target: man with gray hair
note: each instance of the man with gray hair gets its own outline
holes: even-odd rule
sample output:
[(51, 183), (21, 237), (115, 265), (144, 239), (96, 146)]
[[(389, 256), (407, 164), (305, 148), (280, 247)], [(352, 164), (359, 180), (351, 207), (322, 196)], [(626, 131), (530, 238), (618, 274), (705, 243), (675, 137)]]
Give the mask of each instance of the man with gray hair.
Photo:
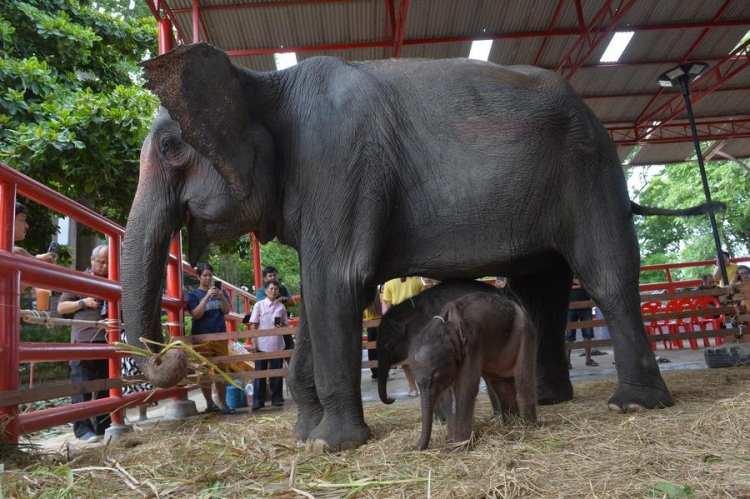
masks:
[[(58, 313), (81, 321), (99, 321), (107, 318), (106, 301), (97, 298), (81, 296), (65, 291), (60, 298), (57, 308)], [(76, 383), (99, 379), (106, 379), (108, 375), (108, 361), (104, 359), (94, 360), (76, 360), (70, 362), (71, 380)], [(106, 414), (74, 422), (74, 434), (80, 440), (88, 443), (100, 441), (106, 429), (110, 424), (110, 416)], [(73, 325), (71, 331), (72, 343), (106, 343), (107, 339), (105, 326), (83, 325)], [(86, 272), (104, 278), (108, 277), (108, 246), (99, 244), (91, 253), (91, 267)], [(72, 397), (72, 403), (78, 403), (94, 399), (108, 397), (107, 389), (96, 393), (86, 393)]]

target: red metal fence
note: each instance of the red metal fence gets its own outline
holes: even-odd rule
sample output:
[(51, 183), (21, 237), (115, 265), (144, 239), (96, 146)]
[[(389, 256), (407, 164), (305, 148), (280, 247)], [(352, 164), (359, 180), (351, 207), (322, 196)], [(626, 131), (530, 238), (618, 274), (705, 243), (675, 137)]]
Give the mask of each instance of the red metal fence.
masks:
[[(0, 394), (18, 393), (19, 387), (19, 367), (21, 363), (54, 362), (88, 359), (109, 359), (109, 383), (97, 384), (109, 389), (109, 397), (76, 404), (61, 406), (17, 415), (17, 404), (0, 406), (0, 426), (9, 441), (16, 441), (21, 434), (70, 422), (111, 411), (113, 424), (123, 423), (122, 408), (139, 402), (149, 396), (151, 401), (169, 397), (184, 398), (187, 391), (183, 388), (145, 392), (122, 396), (120, 377), (120, 355), (116, 353), (112, 344), (120, 339), (119, 303), (121, 294), (119, 270), (120, 252), (124, 229), (90, 209), (62, 195), (5, 165), (0, 162), (0, 367)], [(16, 195), (21, 195), (59, 213), (72, 218), (106, 237), (109, 250), (108, 279), (43, 262), (37, 259), (13, 254), (14, 215)], [(109, 323), (107, 330), (108, 344), (30, 343), (20, 342), (20, 325), (19, 304), (22, 280), (24, 285), (67, 291), (106, 300)], [(167, 293), (161, 301), (168, 314), (170, 336), (183, 336), (183, 315), (182, 286), (183, 272), (195, 274), (187, 263), (181, 261), (181, 241), (177, 233), (170, 246), (170, 257), (167, 266)], [(241, 295), (246, 310), (255, 297), (225, 282), (224, 288), (230, 296)], [(242, 315), (233, 312), (228, 315), (229, 331), (234, 330)], [(45, 390), (50, 395), (64, 393), (66, 388), (49, 389), (42, 387), (35, 400), (40, 400)]]

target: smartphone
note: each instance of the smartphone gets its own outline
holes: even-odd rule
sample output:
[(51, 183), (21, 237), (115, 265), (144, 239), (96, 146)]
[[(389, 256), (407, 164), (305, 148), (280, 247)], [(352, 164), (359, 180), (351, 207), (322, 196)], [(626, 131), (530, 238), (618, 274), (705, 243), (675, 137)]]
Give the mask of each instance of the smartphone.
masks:
[(47, 252), (49, 253), (53, 253), (59, 256), (60, 250), (60, 245), (56, 241), (52, 241), (49, 246)]
[(280, 327), (283, 325), (281, 317), (275, 317), (274, 320), (274, 326), (276, 327)]
[(218, 289), (221, 289), (222, 287), (222, 282), (220, 281), (214, 281), (214, 287)]

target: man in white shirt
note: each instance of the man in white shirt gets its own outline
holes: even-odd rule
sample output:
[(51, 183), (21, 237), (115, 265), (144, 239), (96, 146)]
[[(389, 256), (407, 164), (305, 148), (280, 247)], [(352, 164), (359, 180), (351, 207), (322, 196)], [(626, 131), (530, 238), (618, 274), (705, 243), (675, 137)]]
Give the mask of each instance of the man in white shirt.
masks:
[[(283, 327), (287, 325), (287, 312), (280, 298), (280, 287), (278, 281), (273, 280), (265, 283), (265, 298), (254, 305), (249, 321), (251, 329), (271, 329), (275, 327)], [(259, 337), (255, 339), (256, 351), (261, 352), (277, 352), (286, 349), (282, 335)], [(254, 382), (252, 411), (256, 411), (264, 407), (266, 398), (266, 378), (256, 378)], [(271, 404), (276, 407), (284, 406), (283, 392), (283, 377), (274, 377), (270, 378)], [(283, 368), (283, 359), (255, 360), (255, 370), (278, 369)]]

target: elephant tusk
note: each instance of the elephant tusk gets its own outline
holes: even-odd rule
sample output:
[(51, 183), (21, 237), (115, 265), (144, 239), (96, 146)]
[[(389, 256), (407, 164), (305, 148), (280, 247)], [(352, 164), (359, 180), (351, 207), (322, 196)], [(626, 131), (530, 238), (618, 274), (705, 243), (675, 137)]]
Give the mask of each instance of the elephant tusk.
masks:
[(438, 315), (432, 317), (433, 319), (437, 319), (441, 321), (441, 322), (445, 324), (445, 322), (446, 322), (444, 318)]

